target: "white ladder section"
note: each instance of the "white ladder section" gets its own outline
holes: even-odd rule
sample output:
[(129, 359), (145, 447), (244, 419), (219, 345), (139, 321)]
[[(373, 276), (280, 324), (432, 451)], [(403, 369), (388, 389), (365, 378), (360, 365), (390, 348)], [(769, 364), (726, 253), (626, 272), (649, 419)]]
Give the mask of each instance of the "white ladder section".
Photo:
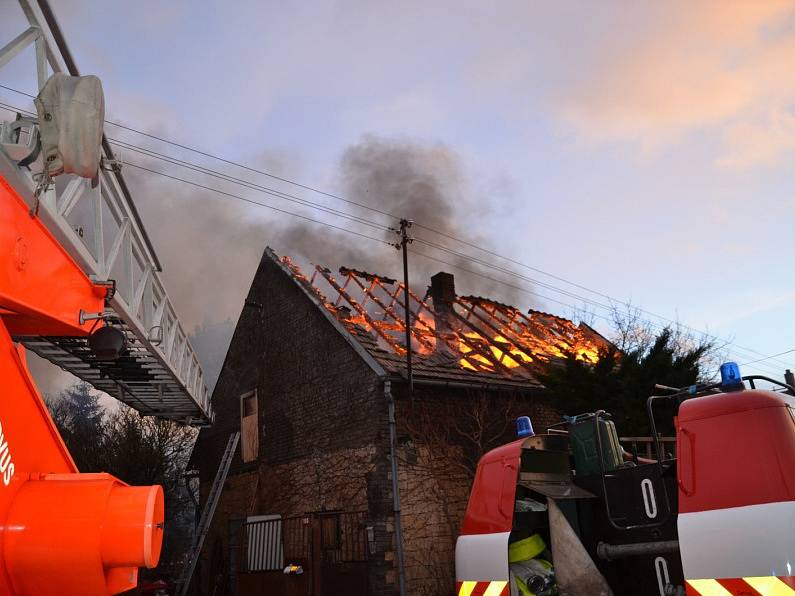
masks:
[[(15, 124), (12, 116), (0, 111), (0, 173), (25, 201), (38, 211), (38, 216), (67, 252), (91, 279), (97, 282), (114, 282), (116, 290), (106, 310), (128, 335), (129, 354), (110, 367), (95, 360), (84, 338), (15, 337), (26, 347), (144, 414), (200, 426), (212, 424), (212, 408), (199, 361), (163, 284), (160, 263), (136, 209), (135, 203), (109, 145), (103, 136), (103, 153), (106, 164), (100, 170), (98, 188), (92, 188), (87, 180), (71, 175), (63, 175), (36, 200), (33, 192), (36, 185), (32, 170), (18, 166), (19, 157), (35, 149), (37, 123), (33, 120)], [(0, 76), (8, 72), (3, 66), (34, 45), (36, 59), (29, 66), (36, 71), (39, 90), (51, 73), (80, 74), (46, 0), (17, 0), (29, 27), (3, 47), (0, 39)], [(29, 134), (20, 136), (20, 125)], [(33, 162), (33, 170), (41, 167)]]
[(241, 432), (237, 431), (229, 437), (226, 448), (221, 459), (217, 472), (202, 513), (189, 553), (188, 559), (178, 581), (178, 596), (185, 596), (189, 588), (191, 579), (201, 552), (203, 544), (210, 527), (231, 463), (233, 459)]

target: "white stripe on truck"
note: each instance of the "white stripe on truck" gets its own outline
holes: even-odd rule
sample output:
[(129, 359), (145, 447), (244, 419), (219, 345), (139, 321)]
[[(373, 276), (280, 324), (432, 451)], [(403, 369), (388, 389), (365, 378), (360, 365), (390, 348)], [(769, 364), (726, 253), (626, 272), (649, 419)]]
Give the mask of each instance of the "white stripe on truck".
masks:
[(508, 556), (508, 539), (511, 532), (501, 533), (461, 535), (456, 542), (456, 581), (493, 581), (498, 580), (509, 581)]

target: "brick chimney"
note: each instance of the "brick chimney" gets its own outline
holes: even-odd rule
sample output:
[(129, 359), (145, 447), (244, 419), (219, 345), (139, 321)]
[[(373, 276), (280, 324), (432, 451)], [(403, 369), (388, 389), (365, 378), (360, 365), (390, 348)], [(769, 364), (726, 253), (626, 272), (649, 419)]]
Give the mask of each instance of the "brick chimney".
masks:
[[(440, 272), (431, 277), (430, 295), (433, 302), (435, 325), (437, 333), (449, 333), (453, 330), (452, 325), (452, 312), (453, 306), (456, 296), (454, 278), (452, 274), (444, 272)], [(436, 347), (444, 352), (447, 346), (443, 341), (439, 341)]]
[(449, 308), (456, 298), (454, 277), (451, 273), (439, 272), (431, 277), (431, 295), (435, 308), (443, 304)]

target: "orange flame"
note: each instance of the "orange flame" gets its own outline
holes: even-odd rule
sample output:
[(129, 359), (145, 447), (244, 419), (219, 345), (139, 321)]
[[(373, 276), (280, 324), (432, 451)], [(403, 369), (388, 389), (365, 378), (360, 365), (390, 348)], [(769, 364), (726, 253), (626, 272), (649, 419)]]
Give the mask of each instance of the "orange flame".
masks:
[[(487, 301), (465, 298), (455, 303), (456, 308), (461, 307), (468, 312), (465, 323), (462, 315), (451, 317), (451, 324), (457, 328), (438, 331), (436, 318), (424, 300), (412, 294), (415, 304), (411, 332), (412, 351), (420, 357), (431, 357), (441, 350), (456, 357), (461, 368), (472, 372), (505, 373), (513, 374), (536, 364), (572, 355), (578, 360), (590, 363), (598, 363), (600, 343), (569, 320), (534, 311), (526, 315), (511, 307)], [(328, 300), (314, 284), (314, 278), (310, 281), (290, 259), (283, 256), (282, 261), (291, 271), (297, 281), (310, 289), (320, 300), (322, 305), (341, 320), (352, 333), (373, 333), (381, 349), (390, 350), (401, 356), (406, 355), (405, 329), (400, 302), (395, 299), (400, 289), (387, 291), (371, 279), (369, 288), (361, 287), (361, 302), (337, 288), (348, 310)], [(370, 293), (378, 286), (387, 293), (388, 299), (381, 301)], [(363, 305), (374, 302), (381, 306), (377, 313)]]

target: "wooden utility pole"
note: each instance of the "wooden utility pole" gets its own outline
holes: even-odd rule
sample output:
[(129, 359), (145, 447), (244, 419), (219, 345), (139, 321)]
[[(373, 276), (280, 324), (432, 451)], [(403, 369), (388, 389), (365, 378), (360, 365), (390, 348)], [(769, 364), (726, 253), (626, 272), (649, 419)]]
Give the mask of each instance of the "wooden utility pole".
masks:
[(402, 251), (403, 267), (404, 299), (406, 358), (408, 390), (411, 396), (413, 392), (412, 353), (411, 336), (411, 318), (408, 267), (407, 245), (413, 242), (413, 238), (408, 235), (408, 230), (414, 222), (405, 218), (400, 220), (400, 228), (398, 232), (400, 236), (400, 240), (395, 246)]

